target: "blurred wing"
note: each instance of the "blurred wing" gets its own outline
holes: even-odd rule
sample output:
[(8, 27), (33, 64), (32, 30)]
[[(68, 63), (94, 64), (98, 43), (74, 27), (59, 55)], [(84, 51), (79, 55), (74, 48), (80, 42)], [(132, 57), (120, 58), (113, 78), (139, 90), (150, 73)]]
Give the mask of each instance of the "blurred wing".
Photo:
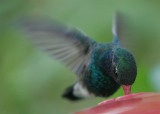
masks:
[(63, 63), (67, 66), (75, 73), (79, 76), (80, 76), (83, 71), (89, 64), (91, 60), (90, 56), (91, 48), (95, 42), (87, 36), (83, 34), (77, 30), (76, 29), (72, 29), (63, 25), (56, 23), (52, 23), (47, 20), (48, 21), (33, 19), (24, 19), (27, 21), (23, 21), (21, 24), (22, 27), (20, 28), (24, 29), (25, 32), (31, 36), (31, 41), (38, 46), (43, 50), (47, 52), (50, 56), (55, 58)]
[(132, 50), (135, 45), (136, 45), (135, 43), (134, 32), (133, 34), (134, 30), (132, 27), (130, 20), (128, 15), (125, 15), (119, 12), (116, 12), (113, 19), (113, 25), (112, 29), (113, 35), (113, 43), (115, 43), (119, 45), (129, 49)]
[(113, 19), (113, 25), (112, 29), (113, 37), (113, 41), (112, 42), (117, 44), (120, 45), (119, 36), (120, 34), (118, 30), (120, 30), (119, 26), (120, 28), (120, 20), (119, 15), (120, 14), (116, 13)]

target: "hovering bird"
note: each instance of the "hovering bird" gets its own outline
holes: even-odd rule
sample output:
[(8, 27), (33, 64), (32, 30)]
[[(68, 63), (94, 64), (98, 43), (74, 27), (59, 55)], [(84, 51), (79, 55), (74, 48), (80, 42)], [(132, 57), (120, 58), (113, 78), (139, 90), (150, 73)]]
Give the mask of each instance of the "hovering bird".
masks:
[(34, 19), (25, 19), (21, 24), (21, 26), (26, 33), (30, 35), (31, 41), (45, 51), (52, 57), (58, 60), (71, 69), (77, 76), (77, 80), (74, 84), (67, 88), (62, 97), (72, 100), (77, 100), (85, 98), (97, 96), (102, 97), (107, 97), (111, 95), (117, 91), (120, 86), (122, 86), (124, 90), (125, 95), (130, 94), (131, 92), (131, 87), (134, 82), (136, 78), (137, 72), (137, 68), (135, 59), (131, 52), (126, 49), (121, 45), (120, 38), (119, 33), (120, 35), (120, 23), (119, 14), (116, 14), (114, 21), (113, 27), (112, 32), (113, 30), (113, 41), (110, 43), (99, 43), (95, 41), (78, 30), (58, 23), (52, 22), (48, 20), (43, 20), (32, 18)]

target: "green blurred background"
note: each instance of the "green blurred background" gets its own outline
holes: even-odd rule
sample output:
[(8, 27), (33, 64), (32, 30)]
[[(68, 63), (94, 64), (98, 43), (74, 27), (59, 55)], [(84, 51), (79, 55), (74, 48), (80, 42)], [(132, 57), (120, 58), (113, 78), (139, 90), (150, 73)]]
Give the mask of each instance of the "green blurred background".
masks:
[[(156, 92), (157, 89), (153, 86), (154, 81), (150, 81), (152, 76), (150, 72), (152, 68), (160, 63), (160, 55), (159, 51), (160, 43), (160, 6), (160, 1), (152, 0), (106, 0), (44, 0), (16, 0), (12, 1), (6, 0), (1, 0), (0, 3), (0, 114), (67, 114), (86, 108), (97, 105), (96, 104), (107, 99), (103, 98), (96, 98), (88, 99), (76, 102), (71, 102), (60, 97), (66, 87), (72, 84), (76, 80), (76, 76), (67, 68), (58, 62), (49, 57), (42, 52), (37, 50), (28, 42), (23, 38), (27, 36), (20, 35), (14, 27), (10, 25), (10, 24), (23, 15), (41, 15), (46, 16), (52, 19), (55, 19), (81, 29), (89, 36), (99, 42), (111, 42), (112, 38), (112, 34), (111, 30), (113, 13), (118, 10), (129, 16), (132, 28), (131, 30), (133, 34), (130, 38), (135, 38), (134, 42), (136, 45), (131, 49), (134, 54), (137, 61), (138, 69), (138, 75), (132, 90), (133, 93), (142, 92)], [(124, 95), (121, 87), (111, 98)]]

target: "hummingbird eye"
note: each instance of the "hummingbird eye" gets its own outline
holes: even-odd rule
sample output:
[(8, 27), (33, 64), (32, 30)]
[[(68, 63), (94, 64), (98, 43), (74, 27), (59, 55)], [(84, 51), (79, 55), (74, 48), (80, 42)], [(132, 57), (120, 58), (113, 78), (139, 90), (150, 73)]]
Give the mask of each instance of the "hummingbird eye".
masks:
[(115, 76), (116, 79), (118, 77), (118, 73), (116, 71)]
[(119, 77), (118, 76), (117, 70), (115, 68), (114, 72), (115, 74), (115, 78)]

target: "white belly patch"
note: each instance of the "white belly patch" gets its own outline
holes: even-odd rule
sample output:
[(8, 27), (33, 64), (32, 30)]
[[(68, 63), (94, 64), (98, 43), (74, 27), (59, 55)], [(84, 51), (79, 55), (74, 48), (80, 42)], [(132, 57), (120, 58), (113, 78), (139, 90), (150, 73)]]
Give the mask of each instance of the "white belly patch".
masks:
[(81, 98), (87, 98), (94, 97), (94, 95), (88, 92), (86, 88), (82, 87), (83, 86), (79, 83), (76, 83), (73, 88), (73, 95), (74, 95)]

